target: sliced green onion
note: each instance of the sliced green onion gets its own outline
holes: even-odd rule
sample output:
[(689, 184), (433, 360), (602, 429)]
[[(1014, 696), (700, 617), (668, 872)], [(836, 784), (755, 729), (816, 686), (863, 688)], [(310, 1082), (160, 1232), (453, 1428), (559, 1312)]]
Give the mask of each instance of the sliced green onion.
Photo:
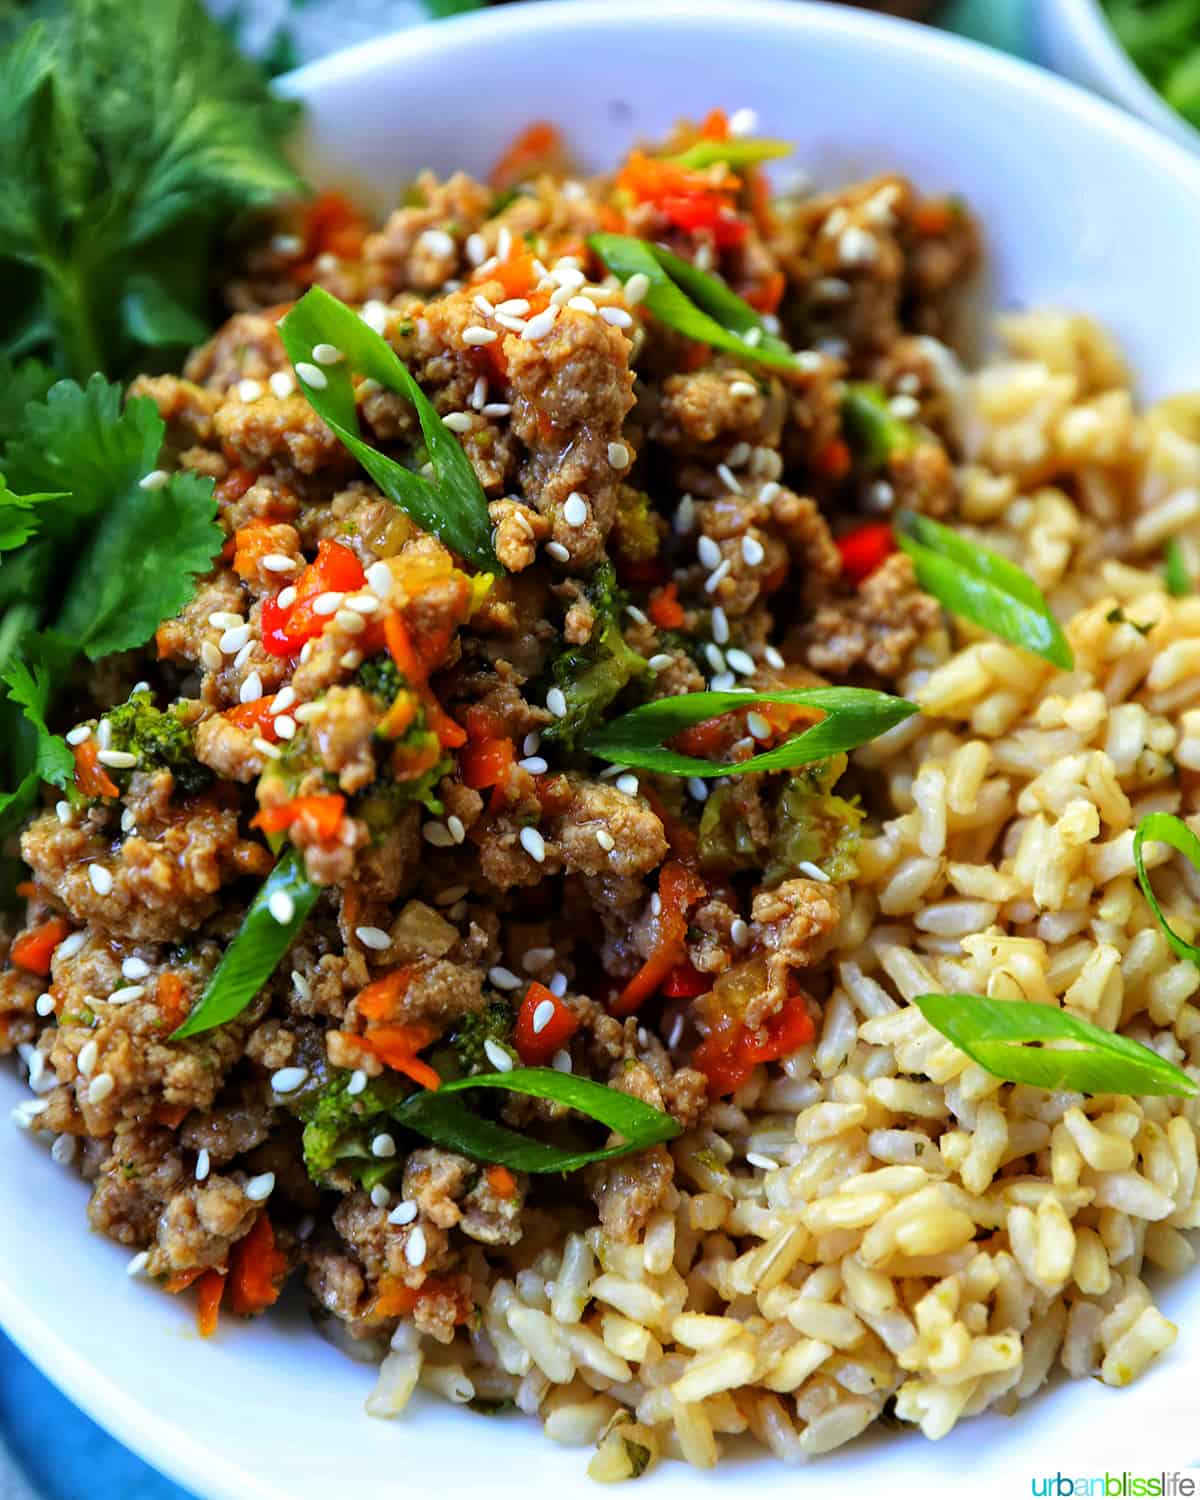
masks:
[[(761, 316), (716, 277), (699, 269), (663, 248), (629, 236), (601, 233), (590, 235), (588, 243), (623, 284), (640, 272), (650, 283), (644, 298), (645, 307), (665, 324), (692, 339), (774, 368), (796, 371), (796, 355), (785, 342), (769, 332)], [(757, 342), (747, 342), (745, 335), (756, 332)]]
[[(321, 288), (314, 287), (301, 298), (279, 324), (280, 335), (309, 404), (355, 457), (388, 498), (458, 554), (484, 572), (503, 573), (494, 551), (487, 501), (471, 463), (414, 378), (388, 344), (351, 309)], [(436, 478), (434, 483), (373, 448), (360, 434), (351, 372), (367, 376), (413, 403)], [(343, 356), (329, 365), (313, 359), (319, 345), (329, 345)]]
[(307, 878), (303, 852), (292, 847), (282, 856), (254, 898), (232, 943), (226, 950), (199, 1001), (184, 1022), (172, 1033), (171, 1040), (178, 1040), (223, 1025), (239, 1016), (266, 984), (303, 925), (321, 889)]
[[(444, 1084), (436, 1091), (422, 1091), (409, 1097), (394, 1113), (398, 1123), (440, 1146), (484, 1162), (501, 1164), (515, 1170), (538, 1173), (566, 1171), (627, 1154), (678, 1137), (682, 1128), (671, 1116), (600, 1082), (546, 1068), (526, 1068), (469, 1077)], [(573, 1150), (538, 1141), (473, 1113), (457, 1095), (477, 1088), (491, 1088), (550, 1100), (580, 1112), (624, 1136), (622, 1144), (597, 1150)]]
[(1136, 828), (1133, 841), (1133, 856), (1138, 882), (1165, 938), (1177, 956), (1200, 965), (1200, 948), (1179, 936), (1168, 923), (1153, 890), (1145, 867), (1143, 846), (1146, 841), (1165, 843), (1188, 860), (1195, 869), (1200, 870), (1200, 839), (1182, 819), (1165, 812), (1152, 812), (1142, 817)]
[(1170, 1095), (1193, 1096), (1198, 1086), (1187, 1074), (1146, 1046), (1106, 1030), (1051, 1005), (962, 994), (926, 994), (913, 1000), (930, 1024), (989, 1073), (1004, 1080), (1051, 1090), (1068, 1090), (1091, 1094)]
[(893, 456), (910, 452), (917, 444), (917, 434), (911, 425), (891, 412), (885, 390), (875, 382), (850, 382), (846, 385), (842, 403), (843, 423), (849, 440), (865, 466), (871, 469), (882, 469)]
[(1165, 555), (1165, 575), (1168, 592), (1175, 597), (1186, 597), (1194, 592), (1194, 586), (1183, 554), (1183, 550), (1178, 538), (1171, 538), (1167, 545)]
[(1072, 651), (1038, 586), (1015, 564), (928, 517), (906, 511), (897, 517), (895, 528), (897, 543), (912, 560), (919, 585), (951, 612), (1012, 643), (1038, 655), (1065, 671), (1074, 668)]
[[(848, 686), (758, 693), (712, 691), (678, 695), (639, 706), (602, 727), (583, 742), (586, 749), (597, 756), (623, 765), (684, 777), (718, 777), (788, 769), (818, 761), (869, 742), (919, 710), (912, 702), (873, 690)], [(665, 742), (694, 726), (725, 713), (771, 703), (810, 706), (821, 710), (826, 717), (791, 739), (745, 761), (728, 764), (701, 759), (670, 749)]]
[(719, 163), (724, 163), (735, 171), (771, 159), (782, 158), (792, 153), (792, 144), (781, 140), (766, 138), (742, 138), (733, 137), (722, 140), (701, 139), (684, 151), (667, 159), (685, 170), (700, 170)]

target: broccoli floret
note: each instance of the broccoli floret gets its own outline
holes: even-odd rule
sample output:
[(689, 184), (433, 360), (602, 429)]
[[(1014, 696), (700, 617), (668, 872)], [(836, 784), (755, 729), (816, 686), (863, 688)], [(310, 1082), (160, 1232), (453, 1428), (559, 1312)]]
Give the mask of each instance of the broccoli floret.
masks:
[(405, 680), (392, 659), (385, 652), (365, 660), (355, 675), (355, 681), (362, 689), (385, 705), (390, 705), (405, 685)]
[(727, 874), (759, 867), (761, 859), (750, 825), (739, 805), (739, 789), (732, 780), (716, 786), (704, 804), (698, 834), (698, 853), (701, 867), (705, 872)]
[(181, 793), (187, 797), (202, 789), (211, 779), (211, 772), (197, 761), (194, 754), (192, 731), (173, 710), (157, 710), (148, 691), (134, 692), (126, 702), (111, 709), (105, 715), (112, 732), (112, 748), (137, 755), (140, 767), (163, 767), (170, 770)]
[(612, 536), (614, 547), (621, 558), (630, 562), (646, 562), (658, 554), (665, 522), (652, 508), (649, 495), (643, 491), (635, 491), (626, 485), (620, 489)]
[(488, 1066), (484, 1045), (489, 1039), (511, 1051), (510, 1043), (515, 1021), (515, 1010), (507, 1001), (496, 999), (488, 1003), (482, 1011), (464, 1016), (449, 1039), (465, 1074)]
[(335, 1166), (346, 1165), (354, 1176), (361, 1179), (376, 1166), (384, 1166), (371, 1154), (369, 1142), (377, 1127), (412, 1090), (397, 1074), (388, 1074), (368, 1081), (366, 1087), (355, 1095), (348, 1091), (352, 1072), (341, 1071), (317, 1092), (307, 1094), (296, 1105), (296, 1111), (304, 1122), (302, 1145), (306, 1169), (314, 1182), (323, 1182)]
[(542, 738), (574, 748), (580, 738), (598, 726), (606, 709), (632, 679), (646, 670), (646, 660), (628, 646), (621, 632), (620, 615), (625, 601), (623, 593), (618, 589), (613, 565), (606, 561), (594, 571), (586, 587), (586, 596), (593, 607), (595, 623), (587, 645), (562, 652), (551, 665), (552, 683), (562, 691), (567, 710), (542, 731)]
[(847, 383), (842, 404), (842, 419), (847, 437), (860, 460), (869, 471), (884, 468), (892, 457), (908, 453), (919, 443), (917, 429), (891, 413), (885, 391), (876, 382)]

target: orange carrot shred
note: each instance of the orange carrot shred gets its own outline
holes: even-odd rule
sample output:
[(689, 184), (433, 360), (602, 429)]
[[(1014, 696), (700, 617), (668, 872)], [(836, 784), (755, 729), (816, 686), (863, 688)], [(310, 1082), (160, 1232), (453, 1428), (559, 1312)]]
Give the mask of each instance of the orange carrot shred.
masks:
[(197, 1280), (197, 1327), (201, 1338), (210, 1338), (215, 1334), (218, 1324), (219, 1309), (225, 1287), (226, 1277), (224, 1273), (216, 1269), (205, 1271)]
[(287, 1268), (287, 1258), (277, 1249), (273, 1229), (266, 1210), (259, 1213), (250, 1231), (233, 1246), (230, 1257), (230, 1305), (233, 1312), (243, 1316), (254, 1315), (273, 1305), (280, 1295), (282, 1280)]
[(52, 956), (55, 949), (71, 932), (71, 925), (62, 917), (52, 917), (38, 926), (21, 934), (12, 945), (10, 956), (13, 963), (28, 972), (41, 976), (50, 974)]

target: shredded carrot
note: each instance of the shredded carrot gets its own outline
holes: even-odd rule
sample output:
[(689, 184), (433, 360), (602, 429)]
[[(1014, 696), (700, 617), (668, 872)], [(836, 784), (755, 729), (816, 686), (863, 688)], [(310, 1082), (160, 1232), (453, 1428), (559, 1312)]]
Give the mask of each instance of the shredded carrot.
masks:
[(74, 747), (75, 769), (75, 782), (81, 792), (87, 797), (120, 797), (119, 789), (98, 761), (98, 747), (94, 737), (90, 737)]
[(156, 985), (156, 1002), (170, 1031), (174, 1031), (186, 1018), (190, 1010), (187, 985), (179, 975), (169, 971), (165, 971), (159, 974)]
[(844, 478), (851, 468), (852, 456), (850, 449), (846, 442), (840, 438), (833, 438), (816, 457), (816, 466), (820, 472), (831, 479), (838, 480)]
[(406, 1075), (422, 1086), (432, 1090), (440, 1087), (441, 1078), (432, 1067), (417, 1056), (418, 1052), (435, 1040), (440, 1033), (428, 1023), (415, 1022), (376, 1027), (357, 1039), (358, 1043), (391, 1068)]
[(194, 1267), (174, 1274), (164, 1284), (165, 1291), (172, 1295), (177, 1295), (195, 1283), (204, 1273), (204, 1267)]
[(471, 789), (477, 790), (504, 785), (515, 760), (515, 751), (513, 742), (509, 737), (473, 740), (464, 747), (459, 758), (459, 770), (464, 784)]
[(717, 107), (711, 110), (700, 125), (699, 134), (702, 139), (722, 141), (728, 139), (730, 132), (728, 118), (724, 109)]
[(274, 744), (278, 740), (272, 708), (274, 694), (245, 703), (240, 703), (231, 708), (224, 710), (222, 716), (239, 727)]
[(25, 901), (33, 900), (38, 894), (38, 883), (34, 880), (24, 880), (17, 883), (14, 888), (16, 895)]
[(415, 688), (422, 686), (425, 679), (424, 668), (418, 655), (403, 617), (396, 611), (390, 611), (384, 619), (385, 642), (390, 655), (398, 670), (407, 678), (410, 685)]
[(410, 963), (394, 970), (369, 984), (357, 994), (358, 1012), (372, 1020), (389, 1021), (395, 1017), (398, 1007), (406, 992), (413, 976), (413, 967)]
[(244, 466), (235, 466), (216, 487), (215, 496), (219, 503), (231, 504), (242, 498), (258, 479), (257, 471)]
[(393, 1318), (405, 1316), (414, 1310), (422, 1289), (410, 1287), (398, 1277), (386, 1274), (380, 1278), (378, 1291), (365, 1313), (366, 1322), (378, 1322)]
[(488, 182), (495, 191), (503, 191), (532, 176), (538, 166), (552, 163), (563, 154), (562, 140), (557, 127), (546, 121), (537, 121), (530, 124), (510, 145), (493, 168)]
[(495, 1164), (487, 1167), (486, 1178), (489, 1186), (494, 1194), (501, 1199), (510, 1199), (515, 1195), (517, 1184), (512, 1172), (501, 1164)]
[(273, 523), (258, 520), (241, 527), (235, 532), (234, 543), (233, 569), (244, 580), (255, 578), (262, 559), (278, 549), (273, 536)]
[(786, 277), (782, 271), (772, 271), (755, 287), (746, 292), (745, 300), (758, 311), (767, 314), (773, 314), (781, 302), (786, 286)]
[(261, 810), (251, 821), (251, 826), (259, 828), (268, 833), (277, 833), (289, 828), (298, 821), (310, 828), (320, 842), (328, 842), (336, 837), (345, 811), (346, 799), (341, 794), (323, 794), (295, 797), (281, 805)]
[(677, 584), (673, 581), (658, 589), (651, 595), (647, 607), (647, 611), (653, 623), (661, 629), (678, 629), (683, 626), (685, 619), (684, 610), (677, 597)]
[(41, 976), (50, 974), (52, 956), (55, 949), (72, 931), (71, 925), (64, 918), (56, 916), (23, 933), (15, 940), (10, 951), (10, 957), (13, 963), (28, 972)]
[(219, 1309), (225, 1287), (226, 1275), (218, 1270), (207, 1270), (197, 1280), (197, 1327), (201, 1338), (210, 1338), (215, 1334), (218, 1325)]
[(170, 1106), (163, 1104), (155, 1107), (151, 1116), (155, 1123), (160, 1124), (169, 1129), (177, 1129), (189, 1112), (189, 1106), (184, 1105)]
[(238, 1315), (251, 1316), (273, 1305), (279, 1297), (287, 1264), (286, 1257), (277, 1249), (273, 1229), (267, 1212), (263, 1210), (257, 1216), (249, 1232), (233, 1246), (230, 1256), (229, 1282), (231, 1310)]
[(657, 990), (684, 956), (687, 931), (687, 908), (707, 895), (707, 887), (699, 877), (678, 861), (670, 861), (661, 868), (659, 879), (660, 908), (657, 919), (654, 947), (649, 957), (610, 1006), (613, 1014), (621, 1016), (632, 1013)]

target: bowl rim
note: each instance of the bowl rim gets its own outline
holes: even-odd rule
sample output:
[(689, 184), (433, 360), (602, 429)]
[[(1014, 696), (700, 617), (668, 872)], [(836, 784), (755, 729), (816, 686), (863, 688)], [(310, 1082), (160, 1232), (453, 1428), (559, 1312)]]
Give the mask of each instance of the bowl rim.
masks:
[[(958, 73), (1007, 83), (1037, 107), (1066, 114), (1154, 163), (1183, 190), (1200, 196), (1200, 163), (1183, 146), (1116, 106), (1039, 67), (964, 38), (929, 27), (847, 7), (796, 0), (740, 0), (735, 15), (726, 0), (660, 0), (650, 9), (640, 0), (541, 0), (536, 4), (473, 13), (410, 28), (339, 51), (290, 72), (277, 81), (284, 95), (299, 99), (326, 86), (361, 81), (403, 63), (442, 63), (447, 48), (485, 43), (503, 33), (545, 40), (547, 31), (559, 36), (601, 28), (628, 34), (641, 23), (739, 28), (764, 24), (802, 40), (850, 37), (870, 48), (882, 48), (900, 65), (912, 55)], [(0, 1275), (0, 1325), (43, 1373), (103, 1428), (172, 1479), (213, 1500), (291, 1500), (290, 1496), (178, 1421), (159, 1412), (145, 1393), (131, 1390), (77, 1351), (61, 1330), (25, 1301), (18, 1286)]]

